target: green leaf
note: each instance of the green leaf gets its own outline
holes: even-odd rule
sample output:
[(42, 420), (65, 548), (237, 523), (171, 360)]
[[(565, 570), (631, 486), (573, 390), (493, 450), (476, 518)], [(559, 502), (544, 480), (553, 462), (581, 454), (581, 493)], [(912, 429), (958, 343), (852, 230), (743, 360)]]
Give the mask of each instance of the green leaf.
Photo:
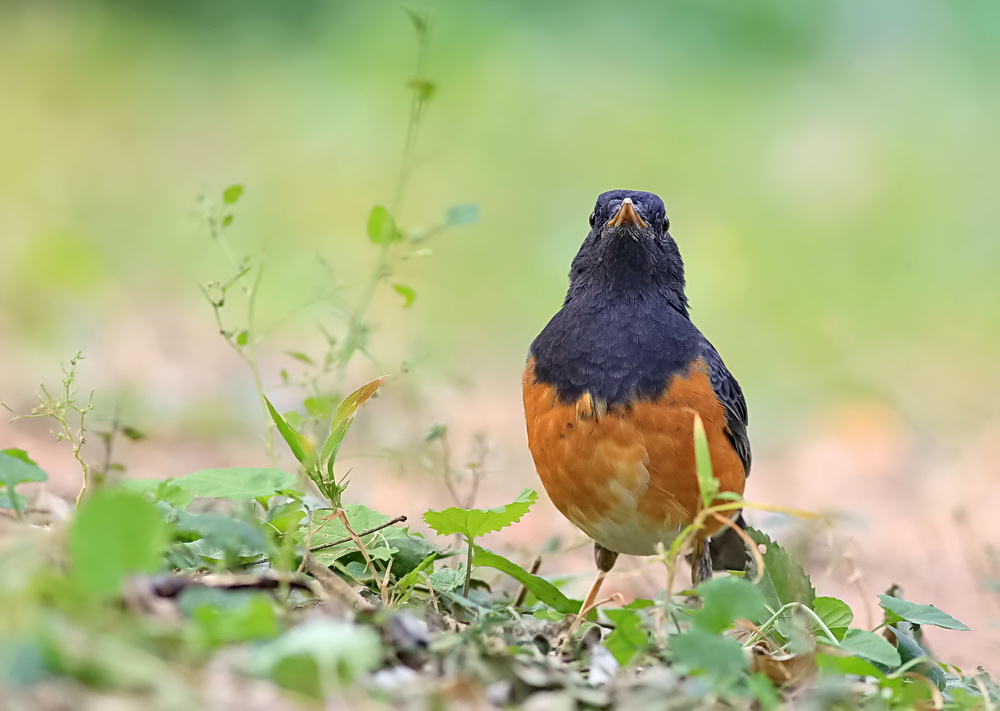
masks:
[(559, 612), (565, 614), (576, 613), (580, 610), (581, 601), (568, 599), (556, 586), (543, 578), (532, 574), (500, 555), (478, 546), (474, 546), (474, 565), (494, 568), (507, 574), (519, 582), (538, 598), (542, 602)]
[(168, 543), (168, 528), (158, 508), (137, 494), (120, 489), (107, 489), (97, 491), (83, 503), (72, 522), (68, 536), (68, 548), (74, 579), (81, 589), (95, 593), (111, 594), (118, 591), (125, 576), (132, 573), (152, 573), (160, 569), (163, 555)]
[(708, 580), (700, 584), (696, 589), (702, 598), (702, 607), (689, 612), (695, 628), (709, 633), (716, 634), (733, 627), (734, 622), (739, 619), (760, 620), (766, 613), (763, 595), (758, 588), (744, 578), (729, 576)]
[[(766, 546), (766, 550), (762, 555), (765, 568), (759, 587), (769, 608), (774, 611), (790, 602), (799, 602), (811, 609), (816, 596), (811, 582), (799, 563), (767, 535), (753, 528), (747, 528), (746, 532), (756, 544)], [(749, 577), (753, 578), (758, 572), (754, 561)]]
[(187, 589), (179, 599), (179, 608), (192, 619), (202, 645), (212, 648), (227, 644), (274, 638), (279, 634), (280, 628), (273, 604), (267, 595), (258, 591), (230, 591), (213, 588), (192, 587)]
[(221, 514), (211, 513), (190, 513), (181, 511), (176, 514), (175, 527), (181, 538), (191, 541), (195, 539), (198, 543), (192, 547), (198, 555), (215, 560), (231, 558), (246, 558), (263, 554), (266, 544), (264, 536), (260, 529), (244, 521)]
[(396, 293), (403, 297), (404, 301), (404, 309), (409, 308), (415, 300), (416, 294), (412, 288), (399, 284), (393, 284), (392, 287)]
[(896, 648), (882, 637), (872, 632), (858, 629), (849, 629), (840, 644), (840, 648), (850, 652), (855, 655), (888, 667), (898, 667), (901, 662), (900, 654)]
[(382, 645), (378, 635), (373, 628), (324, 617), (317, 617), (305, 621), (274, 640), (257, 645), (251, 651), (251, 668), (256, 675), (267, 676), (284, 688), (313, 697), (322, 698), (325, 690), (353, 680), (362, 674), (377, 669), (382, 660)]
[(190, 504), (194, 497), (192, 493), (177, 485), (173, 479), (162, 480), (148, 479), (125, 479), (120, 482), (120, 486), (127, 490), (143, 494), (151, 501), (165, 503), (177, 509), (184, 509)]
[(711, 507), (720, 489), (720, 483), (714, 476), (706, 432), (702, 419), (698, 413), (694, 413), (694, 421), (693, 425), (696, 471), (703, 508)]
[(477, 221), (479, 214), (479, 207), (474, 204), (463, 204), (454, 206), (447, 210), (445, 217), (446, 224), (453, 226), (458, 226), (473, 223)]
[(236, 340), (237, 345), (242, 346), (246, 346), (249, 342), (249, 336), (247, 330), (242, 330), (237, 333)]
[(0, 486), (5, 487), (6, 493), (0, 490), (0, 508), (13, 509), (20, 515), (27, 503), (26, 497), (14, 491), (15, 486), (22, 483), (33, 482), (45, 482), (48, 478), (46, 474), (28, 455), (25, 450), (14, 448), (0, 450)]
[(296, 360), (312, 367), (316, 367), (316, 363), (307, 355), (301, 352), (291, 351), (286, 351), (286, 355), (290, 356)]
[(302, 401), (309, 416), (318, 420), (322, 420), (332, 416), (334, 409), (338, 403), (332, 395), (325, 394), (323, 395), (307, 397)]
[(234, 214), (226, 214), (222, 219), (220, 225), (224, 228), (230, 226), (234, 221)]
[(427, 32), (428, 27), (428, 23), (425, 16), (410, 8), (404, 7), (403, 9), (408, 15), (417, 33), (421, 35)]
[(360, 408), (366, 401), (372, 397), (388, 376), (383, 376), (364, 385), (356, 390), (341, 402), (333, 416), (331, 423), (331, 430), (322, 450), (320, 461), (325, 462), (328, 470), (332, 474), (332, 466), (340, 447)]
[(940, 665), (933, 660), (933, 655), (916, 639), (911, 631), (907, 629), (901, 629), (902, 626), (890, 626), (897, 640), (897, 649), (900, 655), (901, 663), (905, 664), (915, 659), (922, 658), (912, 669), (916, 672), (928, 678), (936, 685), (939, 690), (944, 690), (947, 682), (946, 674)]
[(818, 669), (826, 675), (837, 676), (849, 675), (854, 676), (869, 676), (877, 678), (885, 678), (885, 673), (869, 661), (855, 656), (842, 656), (820, 653), (816, 653), (815, 658)]
[(471, 540), (490, 532), (495, 532), (520, 520), (527, 512), (538, 496), (532, 489), (526, 488), (512, 503), (490, 509), (466, 509), (451, 507), (441, 511), (427, 511), (423, 517), (424, 521), (441, 536), (460, 534)]
[(226, 188), (223, 193), (223, 200), (225, 204), (233, 204), (237, 203), (244, 193), (244, 187), (240, 184), (235, 184)]
[(733, 639), (720, 637), (702, 630), (696, 629), (670, 637), (669, 651), (675, 662), (684, 667), (690, 672), (708, 675), (717, 681), (732, 679), (748, 671), (748, 660), (740, 644)]
[(308, 458), (306, 453), (306, 449), (309, 445), (305, 438), (292, 428), (285, 419), (280, 415), (266, 396), (262, 396), (264, 400), (269, 413), (279, 432), (298, 462), (304, 464)]
[[(343, 509), (353, 531), (359, 535), (390, 520), (390, 517), (361, 504), (347, 504)], [(314, 532), (309, 541), (311, 547), (350, 537), (348, 531), (338, 516), (330, 516), (322, 526)], [(384, 528), (367, 536), (362, 536), (362, 541), (369, 553), (388, 546), (387, 540), (395, 544), (395, 539), (405, 537), (409, 534), (404, 528), (392, 526)], [(330, 562), (358, 550), (352, 541), (348, 541), (331, 548), (316, 552), (315, 556), (321, 561)]]
[(614, 629), (604, 642), (605, 647), (609, 650), (621, 666), (626, 665), (639, 653), (649, 646), (649, 637), (642, 625), (641, 616), (634, 610), (624, 609), (606, 610), (603, 612), (615, 626)]
[(368, 219), (367, 228), (368, 237), (373, 244), (384, 245), (397, 241), (402, 240), (403, 236), (396, 225), (395, 220), (386, 208), (380, 205), (377, 205), (373, 207)]
[(226, 468), (204, 469), (173, 480), (179, 486), (197, 496), (236, 500), (246, 500), (271, 496), (279, 490), (295, 487), (296, 475), (274, 468), (260, 468), (232, 467)]
[(28, 503), (27, 497), (17, 492), (6, 492), (0, 492), (0, 508), (7, 509), (11, 509), (19, 513), (24, 511)]
[(456, 568), (444, 567), (435, 571), (429, 575), (429, 582), (432, 588), (437, 592), (452, 592), (463, 586), (465, 579), (465, 570), (463, 565)]
[(841, 600), (831, 597), (816, 597), (813, 603), (813, 610), (834, 635), (837, 642), (843, 639), (854, 617), (851, 608)]
[(962, 631), (969, 631), (970, 628), (953, 617), (932, 605), (912, 603), (903, 599), (884, 595), (878, 595), (881, 607), (903, 620), (916, 624), (936, 626), (946, 629)]
[(421, 79), (414, 79), (409, 82), (409, 86), (417, 92), (418, 97), (421, 102), (426, 102), (430, 100), (436, 92), (436, 85), (432, 82)]

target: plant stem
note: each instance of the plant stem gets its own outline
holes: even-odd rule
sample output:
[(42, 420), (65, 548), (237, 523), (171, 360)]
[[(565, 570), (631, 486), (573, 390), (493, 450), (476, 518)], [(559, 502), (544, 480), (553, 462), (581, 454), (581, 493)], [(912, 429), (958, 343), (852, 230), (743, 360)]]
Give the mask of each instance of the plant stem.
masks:
[(467, 597), (468, 595), (471, 581), (471, 576), (473, 556), (474, 553), (472, 539), (467, 537), (468, 549), (466, 565), (466, 572), (463, 590), (463, 596)]

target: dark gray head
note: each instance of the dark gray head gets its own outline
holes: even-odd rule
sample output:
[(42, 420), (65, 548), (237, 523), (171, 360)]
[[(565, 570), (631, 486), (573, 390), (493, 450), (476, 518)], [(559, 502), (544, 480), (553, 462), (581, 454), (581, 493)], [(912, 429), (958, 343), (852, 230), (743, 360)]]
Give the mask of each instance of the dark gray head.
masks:
[(669, 233), (669, 223), (662, 200), (653, 193), (630, 190), (614, 190), (600, 194), (590, 218), (591, 229), (572, 264), (568, 298), (590, 293), (602, 293), (611, 298), (627, 298), (640, 295), (661, 295), (683, 314), (687, 316), (687, 301), (684, 291), (684, 267), (677, 245)]

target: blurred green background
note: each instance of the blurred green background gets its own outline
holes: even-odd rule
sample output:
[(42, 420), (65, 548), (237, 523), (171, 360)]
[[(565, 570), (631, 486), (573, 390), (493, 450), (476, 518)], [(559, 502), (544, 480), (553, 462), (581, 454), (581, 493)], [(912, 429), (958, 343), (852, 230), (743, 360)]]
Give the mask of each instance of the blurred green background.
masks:
[[(359, 362), (351, 373), (358, 383), (382, 373), (410, 373), (386, 391), (394, 411), (372, 405), (355, 430), (374, 452), (418, 450), (425, 427), (440, 419), (459, 429), (454, 447), (464, 456), (472, 433), (486, 432), (498, 453), (490, 471), (505, 495), (534, 482), (521, 425), (519, 377), (527, 345), (561, 303), (568, 271), (597, 193), (614, 187), (650, 190), (663, 196), (687, 266), (694, 320), (714, 342), (748, 394), (756, 469), (749, 496), (851, 516), (871, 590), (908, 577), (919, 603), (950, 594), (956, 581), (975, 592), (1000, 576), (1000, 557), (989, 547), (1000, 531), (988, 503), (999, 491), (1000, 238), (1000, 6), (994, 0), (694, 1), (643, 3), (420, 0), (413, 7), (432, 18), (427, 74), (436, 85), (415, 150), (416, 169), (398, 216), (407, 229), (434, 225), (451, 205), (476, 203), (481, 220), (435, 238), (431, 257), (402, 263), (393, 278), (418, 294), (410, 310), (386, 287), (373, 303), (375, 365)], [(83, 385), (151, 436), (145, 447), (118, 453), (138, 475), (178, 475), (206, 466), (260, 462), (263, 422), (247, 372), (219, 336), (198, 284), (231, 276), (231, 268), (208, 235), (197, 197), (239, 182), (247, 188), (230, 231), (235, 252), (266, 263), (258, 316), (267, 333), (259, 352), (265, 384), (286, 409), (296, 405), (295, 394), (276, 389), (279, 369), (296, 367), (284, 351), (319, 352), (318, 322), (336, 328), (338, 298), (358, 299), (348, 285), (370, 272), (376, 256), (364, 230), (371, 207), (391, 200), (402, 156), (417, 52), (413, 26), (397, 3), (218, 0), (0, 3), (0, 360), (0, 400), (30, 410), (37, 382), (58, 380), (58, 363), (84, 348)], [(0, 428), (0, 439), (28, 448), (72, 494), (77, 474), (66, 454), (46, 454), (47, 427), (18, 423)], [(347, 496), (393, 505), (440, 502), (440, 489), (415, 494), (367, 473)], [(976, 615), (947, 608), (978, 629), (997, 620), (996, 600), (969, 593)], [(543, 502), (549, 532), (570, 530)], [(997, 635), (974, 653), (1000, 652)], [(528, 527), (522, 543), (538, 546)]]
[[(431, 224), (450, 204), (480, 204), (481, 222), (441, 238), (433, 257), (404, 270), (419, 299), (397, 324), (397, 296), (380, 301), (395, 357), (421, 356), (428, 373), (480, 378), (517, 368), (527, 344), (560, 302), (570, 259), (583, 236), (593, 197), (607, 188), (634, 187), (663, 195), (686, 261), (695, 317), (743, 381), (762, 431), (780, 431), (813, 407), (860, 393), (907, 401), (918, 416), (963, 427), (992, 412), (1000, 383), (995, 366), (1000, 350), (998, 155), (1000, 151), (1000, 9), (994, 2), (667, 2), (624, 7), (609, 3), (421, 3), (433, 20), (428, 75), (437, 85), (416, 151), (419, 165), (399, 218), (406, 225)], [(248, 187), (235, 230), (248, 255), (265, 243), (268, 261), (263, 324), (311, 301), (326, 278), (314, 255), (323, 255), (341, 277), (369, 268), (372, 256), (363, 231), (370, 205), (390, 199), (406, 126), (415, 42), (407, 16), (395, 3), (302, 2), (214, 2), (3, 3), (0, 14), (3, 159), (0, 163), (0, 300), (4, 356), (14, 359), (21, 348), (66, 357), (76, 346), (91, 351), (112, 325), (147, 319), (144, 309), (168, 310), (175, 319), (210, 325), (196, 283), (229, 274), (197, 217), (196, 196), (239, 181)]]

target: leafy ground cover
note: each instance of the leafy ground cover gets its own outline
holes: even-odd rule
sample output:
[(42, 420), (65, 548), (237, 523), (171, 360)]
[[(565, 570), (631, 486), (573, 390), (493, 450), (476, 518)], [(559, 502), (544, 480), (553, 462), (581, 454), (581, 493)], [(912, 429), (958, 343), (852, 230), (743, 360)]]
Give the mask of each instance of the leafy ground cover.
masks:
[(245, 190), (234, 184), (203, 204), (208, 234), (231, 262), (232, 274), (203, 288), (222, 338), (245, 361), (259, 397), (269, 455), (286, 446), (299, 467), (204, 469), (164, 481), (123, 478), (110, 455), (115, 438), (144, 436), (116, 419), (97, 438), (107, 446), (103, 465), (93, 465), (85, 455), (91, 399), (81, 397), (76, 375), (82, 354), (69, 361), (60, 388), (42, 388), (39, 407), (23, 416), (48, 418), (81, 468), (83, 485), (74, 509), (54, 500), (30, 500), (23, 488), (48, 479), (28, 451), (0, 450), (0, 703), (15, 708), (149, 707), (162, 708), (433, 708), (692, 708), (994, 708), (1000, 689), (983, 670), (962, 670), (936, 659), (924, 639), (923, 628), (968, 629), (937, 607), (903, 599), (893, 589), (878, 598), (884, 618), (873, 628), (860, 627), (847, 603), (818, 593), (802, 567), (766, 533), (749, 530), (754, 565), (678, 591), (684, 543), (710, 515), (749, 503), (740, 500), (717, 503), (703, 436), (695, 441), (704, 505), (702, 517), (661, 555), (665, 593), (656, 599), (605, 599), (575, 634), (568, 632), (581, 603), (563, 593), (563, 580), (539, 576), (538, 559), (525, 565), (480, 545), (481, 536), (518, 524), (537, 500), (532, 490), (489, 508), (475, 508), (472, 501), (422, 514), (434, 537), (411, 530), (406, 521), (353, 502), (338, 454), (354, 420), (392, 379), (352, 383), (351, 362), (371, 359), (368, 308), (377, 289), (390, 288), (407, 309), (419, 295), (393, 277), (396, 264), (428, 253), (431, 237), (476, 219), (472, 205), (452, 206), (429, 230), (406, 229), (398, 216), (423, 110), (436, 91), (423, 72), (427, 20), (412, 14), (420, 49), (402, 170), (392, 200), (372, 208), (366, 229), (376, 260), (356, 299), (342, 301), (341, 320), (327, 333), (327, 350), (318, 356), (288, 351), (303, 375), (279, 372), (281, 386), (302, 390), (301, 406), (281, 413), (267, 396), (255, 351), (265, 333), (255, 316), (264, 262), (237, 256), (227, 241)]
[[(759, 554), (749, 570), (728, 574), (656, 600), (607, 600), (572, 638), (566, 632), (581, 602), (564, 596), (559, 585), (476, 543), (478, 536), (516, 524), (536, 501), (531, 489), (504, 505), (486, 509), (454, 507), (426, 512), (423, 519), (440, 535), (428, 539), (376, 510), (315, 495), (306, 476), (275, 468), (203, 470), (165, 481), (129, 480), (91, 492), (65, 522), (29, 506), (17, 487), (46, 478), (27, 453), (9, 448), (0, 454), (9, 524), (4, 534), (0, 679), (9, 699), (43, 708), (82, 698), (97, 703), (110, 697), (167, 708), (188, 708), (226, 703), (294, 708), (317, 700), (352, 708), (780, 708), (786, 703), (827, 708), (988, 708), (1000, 699), (1000, 690), (983, 670), (969, 674), (936, 660), (923, 642), (923, 627), (968, 628), (937, 607), (880, 594), (884, 620), (874, 629), (857, 628), (850, 608), (838, 599), (818, 595), (801, 567), (766, 534), (749, 530)], [(341, 438), (359, 404), (355, 393), (338, 408), (330, 438)], [(663, 551), (665, 580), (673, 579), (675, 556)], [(295, 430), (281, 428), (296, 443)]]

